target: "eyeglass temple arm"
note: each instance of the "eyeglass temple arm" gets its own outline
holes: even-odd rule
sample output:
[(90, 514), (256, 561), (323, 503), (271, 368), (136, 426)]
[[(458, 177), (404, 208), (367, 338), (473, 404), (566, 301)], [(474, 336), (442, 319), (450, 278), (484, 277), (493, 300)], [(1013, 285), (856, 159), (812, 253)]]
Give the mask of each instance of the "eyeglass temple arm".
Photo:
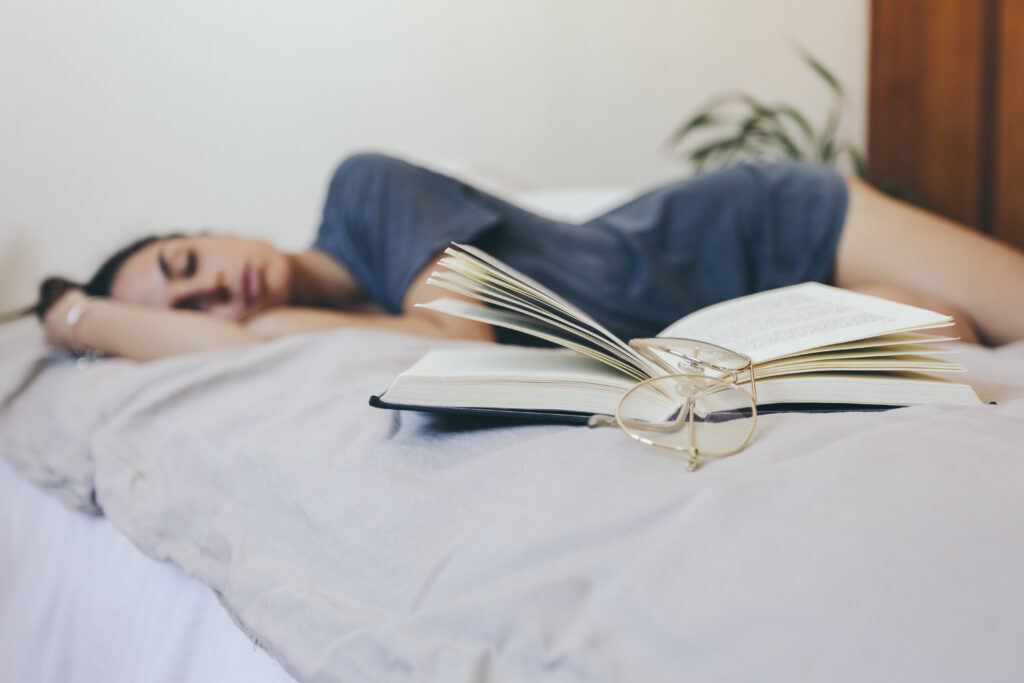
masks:
[(685, 397), (683, 402), (673, 413), (669, 420), (657, 422), (653, 422), (634, 420), (623, 420), (624, 425), (634, 428), (641, 428), (646, 430), (667, 433), (679, 431), (680, 426), (684, 421), (692, 424), (692, 418), (694, 411), (694, 403), (693, 399), (689, 397)]
[[(683, 404), (673, 414), (671, 420), (656, 423), (652, 422), (633, 420), (623, 420), (624, 426), (635, 428), (642, 428), (647, 430), (668, 433), (678, 431), (680, 424), (686, 421), (692, 424), (692, 420), (694, 403), (692, 398), (686, 397)], [(607, 426), (616, 427), (620, 426), (615, 417), (602, 414), (596, 414), (589, 417), (587, 423), (587, 427), (603, 427)]]

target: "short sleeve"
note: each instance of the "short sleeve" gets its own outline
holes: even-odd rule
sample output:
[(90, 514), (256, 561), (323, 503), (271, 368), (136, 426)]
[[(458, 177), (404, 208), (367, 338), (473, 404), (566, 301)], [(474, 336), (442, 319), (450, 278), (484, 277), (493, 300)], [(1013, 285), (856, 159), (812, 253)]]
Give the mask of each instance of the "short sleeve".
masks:
[(360, 154), (344, 160), (333, 176), (325, 203), (322, 222), (313, 246), (331, 256), (348, 269), (363, 289), (390, 313), (400, 313), (404, 296), (414, 277), (440, 252), (452, 242), (471, 242), (500, 223), (500, 216), (485, 203), (477, 190), (453, 178), (380, 154)]

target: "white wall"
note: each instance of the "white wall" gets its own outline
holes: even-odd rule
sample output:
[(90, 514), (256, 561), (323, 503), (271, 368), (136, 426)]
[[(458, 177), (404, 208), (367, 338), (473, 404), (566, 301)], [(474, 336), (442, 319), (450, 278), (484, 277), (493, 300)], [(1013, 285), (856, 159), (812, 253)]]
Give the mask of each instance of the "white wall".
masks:
[(836, 70), (850, 94), (847, 134), (859, 143), (865, 138), (868, 0), (360, 0), (278, 1), (180, 0), (176, 2), (1, 0), (0, 51), (0, 310), (30, 300), (39, 276), (53, 271), (84, 279), (103, 256), (131, 236), (178, 227), (234, 229), (272, 238), (287, 249), (306, 245), (315, 229), (324, 183), (335, 161), (354, 149), (375, 148), (478, 168), (525, 185), (632, 185), (657, 181), (685, 171), (662, 144), (685, 114), (715, 92), (740, 88), (771, 99), (789, 100), (822, 120), (830, 96), (790, 48), (796, 40)]

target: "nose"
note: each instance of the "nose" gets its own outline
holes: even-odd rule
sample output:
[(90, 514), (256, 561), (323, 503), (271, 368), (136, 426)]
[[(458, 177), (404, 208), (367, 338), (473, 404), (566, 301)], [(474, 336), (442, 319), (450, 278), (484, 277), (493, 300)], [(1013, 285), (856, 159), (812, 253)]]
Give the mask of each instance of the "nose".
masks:
[(222, 305), (231, 301), (233, 297), (233, 293), (227, 282), (226, 274), (221, 270), (212, 270), (205, 273), (200, 273), (189, 280), (181, 283), (181, 288), (176, 294), (177, 299), (194, 299), (201, 309), (208, 310), (213, 306)]
[(224, 272), (220, 270), (216, 270), (206, 275), (204, 279), (200, 281), (200, 291), (201, 295), (216, 302), (224, 302), (230, 299), (231, 295), (230, 289), (226, 283), (226, 278)]

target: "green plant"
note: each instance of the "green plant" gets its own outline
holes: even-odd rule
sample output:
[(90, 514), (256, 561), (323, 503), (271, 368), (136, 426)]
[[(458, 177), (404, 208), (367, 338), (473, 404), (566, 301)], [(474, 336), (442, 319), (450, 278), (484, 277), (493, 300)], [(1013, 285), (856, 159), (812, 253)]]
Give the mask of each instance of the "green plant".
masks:
[[(673, 133), (668, 142), (682, 157), (693, 163), (698, 173), (711, 168), (719, 168), (739, 161), (759, 159), (800, 159), (835, 164), (845, 157), (859, 176), (865, 177), (864, 155), (850, 142), (837, 138), (845, 104), (845, 95), (842, 85), (829, 69), (805, 50), (797, 48), (804, 61), (827, 85), (834, 95), (825, 125), (819, 131), (813, 128), (806, 117), (792, 106), (785, 104), (767, 104), (746, 93), (727, 93), (714, 98), (696, 112)], [(690, 145), (693, 137), (703, 141)]]

